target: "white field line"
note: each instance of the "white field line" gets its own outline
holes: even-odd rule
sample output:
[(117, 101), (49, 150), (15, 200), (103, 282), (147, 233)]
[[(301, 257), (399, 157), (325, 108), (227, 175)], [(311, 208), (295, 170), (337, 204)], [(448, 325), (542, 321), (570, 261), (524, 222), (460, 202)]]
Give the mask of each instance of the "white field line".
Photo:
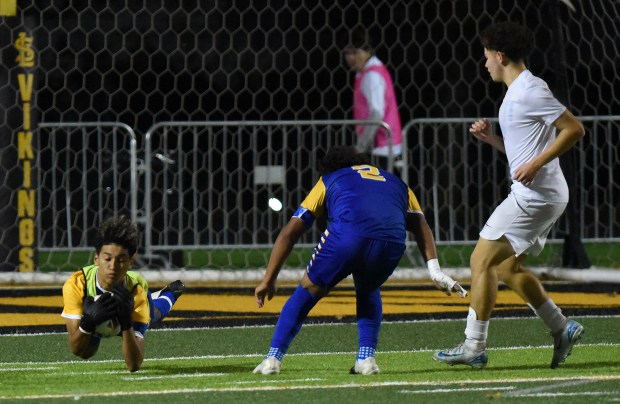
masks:
[[(199, 393), (222, 392), (241, 392), (292, 390), (319, 390), (370, 387), (411, 386), (441, 386), (445, 389), (445, 385), (478, 384), (496, 384), (529, 383), (556, 381), (575, 381), (575, 377), (554, 377), (550, 378), (515, 378), (474, 380), (466, 379), (455, 381), (423, 382), (408, 382), (404, 381), (392, 382), (352, 383), (319, 386), (311, 385), (260, 386), (241, 388), (237, 385), (233, 387), (211, 388), (181, 389), (172, 390), (168, 389), (156, 390), (145, 390), (123, 391), (100, 393), (31, 395), (16, 397), (10, 397), (0, 396), (0, 400), (37, 399), (72, 398), (76, 400), (87, 397), (113, 397), (122, 396), (126, 398), (130, 396), (142, 396)], [(620, 380), (620, 375), (583, 376), (578, 380), (589, 380), (593, 382), (601, 381)], [(608, 395), (608, 392), (589, 392), (585, 395)], [(463, 388), (457, 388), (449, 392), (459, 392)], [(551, 394), (566, 395), (573, 393), (547, 393)]]
[(542, 386), (531, 388), (516, 390), (507, 393), (503, 396), (510, 397), (516, 397), (527, 396), (533, 394), (538, 394), (550, 390), (554, 390), (563, 388), (567, 387), (571, 387), (593, 383), (595, 381), (589, 380), (581, 380), (580, 379), (576, 380), (551, 384), (547, 384)]
[(60, 368), (55, 366), (41, 367), (36, 367), (32, 366), (34, 367), (25, 367), (5, 368), (0, 368), (0, 373), (4, 372), (25, 371), (33, 371), (52, 370), (56, 370)]
[[(218, 327), (220, 326), (205, 327), (161, 328), (148, 330), (148, 333), (170, 332), (181, 331), (201, 331), (210, 330), (243, 329), (270, 328), (274, 328), (276, 325), (241, 325), (239, 326)], [(382, 325), (391, 324), (401, 324), (432, 323), (459, 322), (466, 322), (466, 314), (462, 318), (452, 319), (426, 319), (414, 320), (392, 321), (383, 321)], [(67, 332), (61, 332), (24, 333), (10, 334), (0, 334), (0, 339), (4, 337), (32, 337), (50, 335), (63, 335)], [(332, 323), (327, 322), (323, 323), (310, 323), (302, 325), (305, 328), (312, 327), (355, 326), (355, 323)], [(507, 317), (493, 318), (493, 322), (520, 320), (533, 320), (538, 319), (533, 313), (531, 316)], [(576, 318), (620, 318), (620, 315), (585, 315), (583, 316), (576, 316)]]
[[(564, 397), (587, 396), (617, 396), (620, 392), (620, 391), (591, 391), (587, 392), (575, 392), (565, 393), (561, 392), (553, 393), (540, 393), (524, 395), (519, 395), (516, 397)], [(617, 399), (613, 401), (618, 401)]]
[[(226, 359), (227, 358), (260, 358), (264, 357), (264, 353), (254, 353), (250, 354), (214, 355), (181, 356), (177, 357), (151, 358), (146, 358), (144, 362), (152, 362), (176, 360)], [(31, 361), (23, 362), (0, 362), (0, 366), (48, 365), (73, 364), (85, 364), (110, 363), (125, 362), (121, 359), (107, 359), (105, 360), (90, 360), (86, 361), (82, 360), (61, 361), (51, 362), (35, 362)], [(313, 356), (344, 355), (353, 354), (358, 351), (340, 351), (336, 352), (318, 352), (296, 353), (287, 354), (287, 357), (300, 356)], [(518, 346), (506, 347), (488, 348), (487, 351), (505, 351), (529, 349), (542, 349), (551, 347), (551, 345), (530, 345), (526, 346)], [(437, 352), (437, 349), (432, 349), (424, 348), (422, 349), (383, 351), (379, 351), (378, 354), (423, 353)], [(615, 347), (620, 346), (620, 343), (581, 343), (577, 346), (590, 347)], [(0, 367), (0, 372), (5, 370)]]
[(424, 394), (447, 393), (458, 393), (476, 391), (491, 391), (506, 390), (510, 390), (514, 389), (514, 386), (499, 386), (495, 387), (461, 388), (450, 389), (446, 388), (431, 389), (419, 390), (402, 390), (398, 393), (407, 394)]
[(185, 378), (210, 377), (223, 376), (228, 375), (225, 373), (189, 373), (185, 374), (163, 375), (154, 376), (156, 375), (150, 376), (125, 376), (120, 378), (123, 380), (128, 380), (132, 381), (139, 380), (145, 380), (166, 379)]
[[(280, 379), (268, 378), (262, 380), (258, 382), (260, 384), (279, 384), (291, 382), (304, 382), (317, 381), (321, 381), (326, 380), (321, 378), (314, 378), (292, 379)], [(254, 379), (253, 381), (247, 381), (229, 382), (225, 384), (232, 385), (253, 384), (257, 383)]]

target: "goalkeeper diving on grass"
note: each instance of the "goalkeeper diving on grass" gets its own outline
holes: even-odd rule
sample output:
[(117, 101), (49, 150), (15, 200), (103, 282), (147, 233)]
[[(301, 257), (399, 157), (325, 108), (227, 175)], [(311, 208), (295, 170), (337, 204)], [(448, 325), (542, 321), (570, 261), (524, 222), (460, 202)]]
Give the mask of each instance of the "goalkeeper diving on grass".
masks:
[(127, 369), (132, 372), (139, 370), (144, 358), (144, 337), (149, 326), (164, 319), (185, 289), (184, 284), (179, 280), (173, 282), (158, 292), (150, 293), (147, 281), (138, 272), (130, 271), (139, 241), (138, 228), (125, 216), (108, 218), (99, 228), (95, 242), (94, 264), (83, 268), (72, 274), (63, 286), (63, 297), (64, 307), (62, 315), (66, 320), (69, 344), (73, 353), (83, 359), (88, 359), (97, 352), (102, 338), (119, 335), (122, 339), (122, 350)]
[(299, 237), (318, 219), (327, 216), (328, 225), (313, 253), (301, 282), (282, 309), (266, 358), (254, 370), (255, 374), (279, 374), (283, 358), (311, 309), (341, 281), (352, 274), (355, 286), (359, 345), (357, 359), (350, 373), (369, 375), (380, 373), (375, 357), (382, 317), (382, 302), (380, 288), (395, 270), (405, 251), (406, 230), (413, 232), (419, 250), (426, 262), (431, 278), (437, 287), (449, 295), (453, 292), (464, 298), (466, 292), (459, 284), (440, 270), (434, 239), (415, 195), (402, 180), (388, 172), (369, 165), (369, 155), (357, 153), (354, 147), (336, 147), (328, 151), (322, 161), (321, 177), (276, 239), (264, 277), (254, 291), (259, 309), (275, 295), (278, 274)]

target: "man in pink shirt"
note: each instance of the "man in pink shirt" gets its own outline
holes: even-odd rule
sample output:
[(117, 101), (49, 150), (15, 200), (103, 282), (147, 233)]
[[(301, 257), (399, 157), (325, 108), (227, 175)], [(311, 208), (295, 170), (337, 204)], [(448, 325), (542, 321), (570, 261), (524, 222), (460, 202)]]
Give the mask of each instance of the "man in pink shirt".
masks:
[(402, 127), (395, 95), (393, 82), (390, 74), (386, 67), (374, 54), (374, 50), (370, 40), (364, 31), (356, 28), (351, 34), (351, 39), (344, 49), (345, 59), (350, 68), (356, 71), (353, 100), (353, 117), (357, 120), (385, 121), (391, 129), (391, 143), (389, 134), (384, 128), (373, 125), (359, 125), (356, 129), (358, 140), (356, 146), (358, 152), (370, 152), (374, 156), (379, 156), (386, 159), (391, 155), (398, 158), (402, 152)]

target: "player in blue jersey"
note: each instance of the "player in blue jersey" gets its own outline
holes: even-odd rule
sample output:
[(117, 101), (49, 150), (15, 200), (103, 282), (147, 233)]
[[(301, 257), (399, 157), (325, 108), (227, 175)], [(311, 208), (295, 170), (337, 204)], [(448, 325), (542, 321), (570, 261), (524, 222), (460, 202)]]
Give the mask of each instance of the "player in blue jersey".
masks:
[(316, 220), (326, 215), (328, 225), (311, 258), (300, 284), (283, 307), (266, 358), (254, 369), (254, 373), (279, 374), (282, 360), (291, 342), (300, 329), (309, 311), (336, 285), (352, 273), (356, 291), (359, 348), (356, 362), (350, 372), (368, 375), (379, 373), (375, 355), (382, 318), (382, 302), (379, 288), (395, 270), (405, 250), (406, 230), (413, 231), (419, 250), (426, 261), (432, 279), (438, 287), (449, 295), (451, 291), (463, 296), (467, 294), (457, 282), (441, 272), (437, 258), (434, 238), (413, 192), (399, 178), (388, 172), (369, 165), (367, 155), (357, 153), (354, 147), (339, 147), (329, 150), (322, 162), (322, 176), (280, 233), (274, 245), (265, 275), (254, 291), (259, 308), (274, 296), (277, 277), (285, 261), (298, 239)]

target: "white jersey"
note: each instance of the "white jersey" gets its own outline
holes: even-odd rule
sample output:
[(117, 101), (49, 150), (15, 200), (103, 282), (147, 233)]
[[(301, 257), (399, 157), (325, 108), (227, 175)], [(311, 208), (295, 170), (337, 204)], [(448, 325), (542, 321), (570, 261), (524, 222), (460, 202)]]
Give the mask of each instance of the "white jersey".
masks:
[[(532, 74), (529, 70), (524, 70), (509, 86), (499, 112), (499, 121), (503, 136), (505, 149), (509, 164), (511, 178), (518, 167), (542, 153), (556, 139), (556, 129), (552, 123), (567, 109), (553, 95), (544, 81)], [(569, 193), (567, 185), (559, 163), (559, 159), (555, 158), (540, 169), (533, 181), (528, 187), (520, 182), (514, 181), (511, 190), (522, 197), (551, 202), (568, 202)]]

